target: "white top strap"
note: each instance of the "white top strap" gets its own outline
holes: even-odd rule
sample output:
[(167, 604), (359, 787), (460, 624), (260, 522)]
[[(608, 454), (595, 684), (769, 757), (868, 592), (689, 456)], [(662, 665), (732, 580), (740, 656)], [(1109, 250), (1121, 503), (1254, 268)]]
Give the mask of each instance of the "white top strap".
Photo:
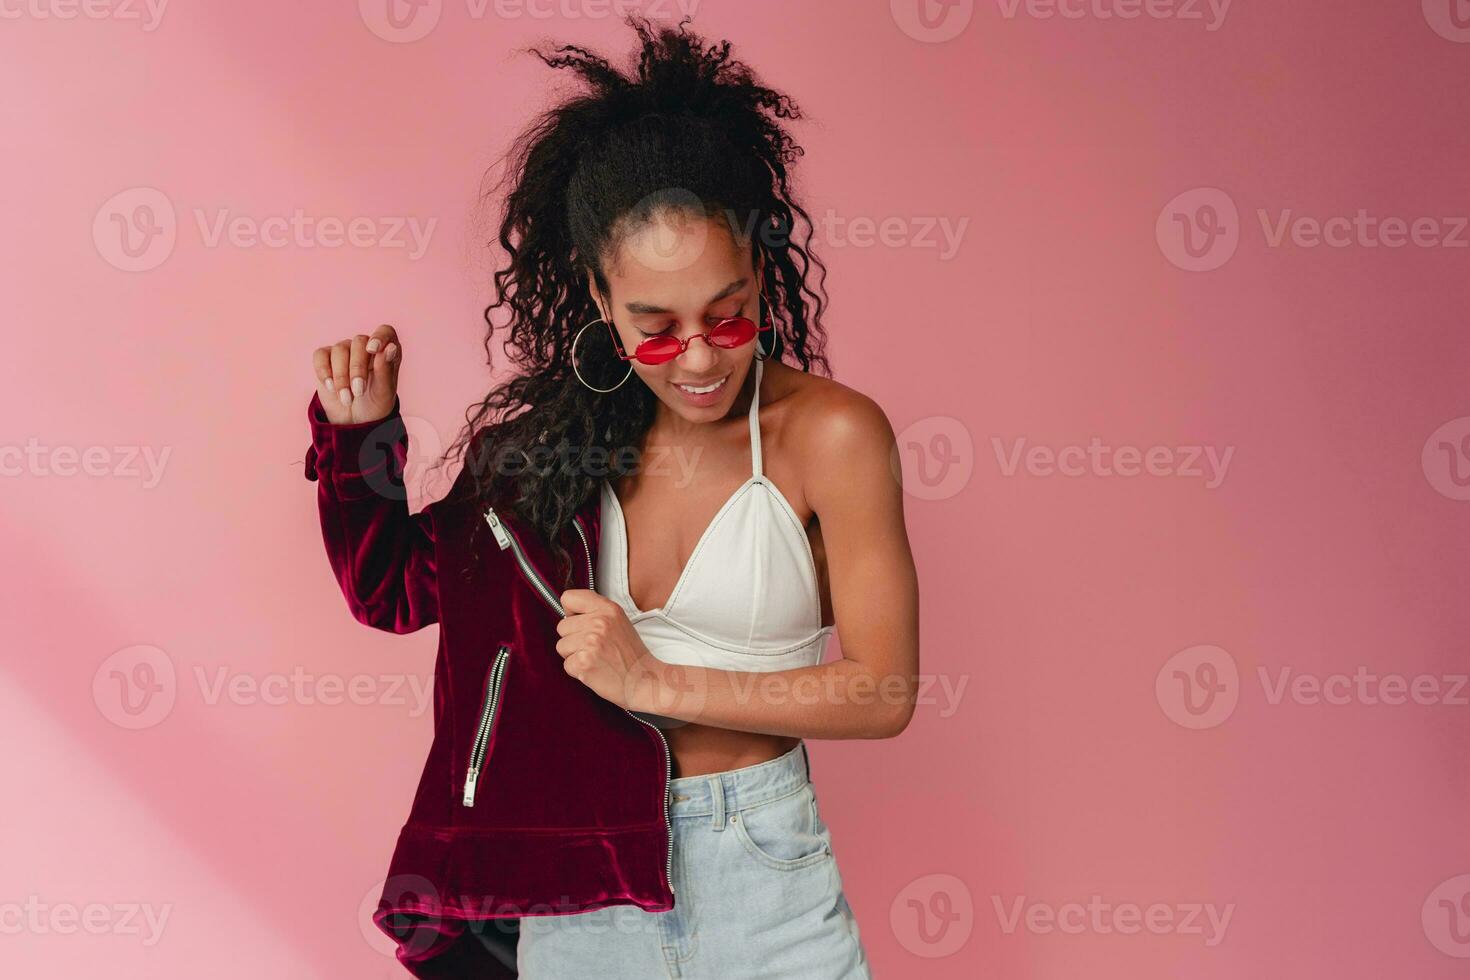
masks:
[(761, 441), (758, 417), (759, 395), (762, 374), (763, 360), (757, 357), (754, 361), (755, 367), (755, 383), (749, 410), (749, 420), (751, 436), (751, 448), (753, 476), (758, 477), (762, 475)]

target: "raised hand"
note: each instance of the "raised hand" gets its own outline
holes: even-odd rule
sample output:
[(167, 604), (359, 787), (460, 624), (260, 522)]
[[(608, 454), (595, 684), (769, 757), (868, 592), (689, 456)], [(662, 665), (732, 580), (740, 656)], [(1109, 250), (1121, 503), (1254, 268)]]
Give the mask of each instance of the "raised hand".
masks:
[(326, 417), (334, 424), (370, 422), (385, 418), (392, 410), (396, 396), (398, 376), (402, 361), (401, 347), (394, 326), (380, 325), (371, 335), (360, 334), (330, 346), (318, 348), (313, 353), (313, 365), (317, 378), (318, 394)]

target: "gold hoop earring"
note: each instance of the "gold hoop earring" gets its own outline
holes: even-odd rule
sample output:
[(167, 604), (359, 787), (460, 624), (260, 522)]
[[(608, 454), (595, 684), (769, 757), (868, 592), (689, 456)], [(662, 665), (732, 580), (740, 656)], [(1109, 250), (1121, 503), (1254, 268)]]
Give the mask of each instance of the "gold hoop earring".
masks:
[(581, 374), (577, 362), (576, 351), (581, 335), (589, 327), (597, 323), (606, 323), (605, 319), (599, 318), (584, 325), (575, 336), (571, 350), (571, 358), (574, 371), (579, 381), (590, 390), (601, 393), (606, 393), (615, 390), (628, 380), (633, 372), (632, 363), (629, 364), (628, 372), (618, 384), (606, 389), (598, 388), (587, 383)]

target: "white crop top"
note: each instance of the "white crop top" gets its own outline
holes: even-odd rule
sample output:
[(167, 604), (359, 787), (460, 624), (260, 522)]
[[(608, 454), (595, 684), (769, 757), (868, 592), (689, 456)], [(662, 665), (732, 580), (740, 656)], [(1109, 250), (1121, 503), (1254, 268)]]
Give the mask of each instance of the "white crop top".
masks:
[(784, 494), (763, 473), (758, 415), (762, 360), (755, 359), (755, 389), (748, 413), (753, 475), (726, 500), (703, 533), (663, 607), (637, 610), (629, 591), (627, 527), (619, 500), (606, 479), (601, 485), (602, 529), (595, 580), (599, 591), (618, 602), (652, 654), (668, 663), (744, 671), (774, 671), (819, 664), (834, 626), (822, 626), (815, 561), (805, 529)]

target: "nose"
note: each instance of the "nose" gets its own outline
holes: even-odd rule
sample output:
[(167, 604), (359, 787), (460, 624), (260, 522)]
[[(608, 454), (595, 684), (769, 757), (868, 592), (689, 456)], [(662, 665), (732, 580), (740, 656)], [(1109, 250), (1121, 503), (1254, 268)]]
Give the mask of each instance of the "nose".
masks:
[(686, 348), (676, 359), (684, 370), (691, 374), (697, 375), (708, 370), (719, 361), (719, 351), (707, 341), (707, 337), (701, 330), (689, 336)]

